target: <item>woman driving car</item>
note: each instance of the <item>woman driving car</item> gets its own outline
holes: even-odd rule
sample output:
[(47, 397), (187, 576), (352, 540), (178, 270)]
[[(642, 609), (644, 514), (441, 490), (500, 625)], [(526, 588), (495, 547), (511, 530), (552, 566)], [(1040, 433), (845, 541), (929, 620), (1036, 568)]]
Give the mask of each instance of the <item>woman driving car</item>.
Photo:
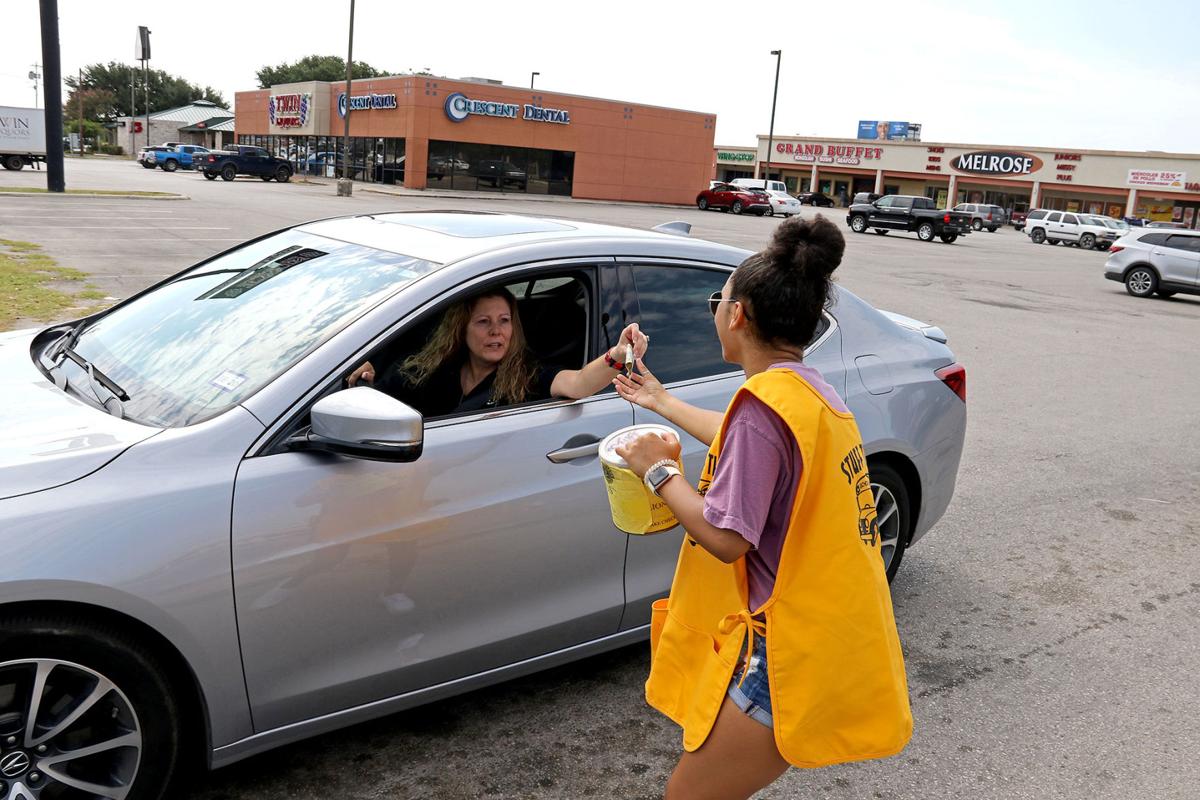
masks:
[(617, 345), (580, 369), (564, 369), (539, 365), (528, 348), (514, 296), (508, 290), (498, 286), (450, 306), (423, 348), (380, 376), (369, 360), (353, 371), (347, 381), (350, 386), (368, 383), (419, 410), (426, 418), (552, 398), (577, 399), (587, 397), (606, 387), (624, 364), (627, 346), (632, 346), (634, 358), (641, 358), (648, 346), (648, 338), (634, 322), (623, 330)]

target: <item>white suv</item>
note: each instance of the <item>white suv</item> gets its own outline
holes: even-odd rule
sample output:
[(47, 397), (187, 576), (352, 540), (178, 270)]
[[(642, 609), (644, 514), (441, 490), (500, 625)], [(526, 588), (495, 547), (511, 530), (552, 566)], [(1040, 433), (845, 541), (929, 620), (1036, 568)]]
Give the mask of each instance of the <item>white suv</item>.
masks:
[(1128, 292), (1135, 297), (1147, 297), (1156, 293), (1162, 297), (1169, 297), (1178, 292), (1189, 294), (1200, 294), (1200, 231), (1144, 229), (1129, 233), (1112, 246), (1105, 268), (1105, 278), (1124, 283)]
[(1107, 250), (1118, 237), (1118, 232), (1104, 223), (1103, 218), (1093, 215), (1076, 212), (1055, 211), (1044, 209), (1035, 209), (1027, 215), (1024, 230), (1033, 243), (1072, 244), (1087, 249), (1096, 249)]
[(749, 188), (765, 190), (770, 197), (770, 208), (766, 213), (771, 216), (777, 213), (787, 217), (800, 213), (802, 205), (798, 199), (787, 192), (785, 183), (781, 181), (758, 179), (743, 179), (733, 179), (732, 184), (741, 188)]

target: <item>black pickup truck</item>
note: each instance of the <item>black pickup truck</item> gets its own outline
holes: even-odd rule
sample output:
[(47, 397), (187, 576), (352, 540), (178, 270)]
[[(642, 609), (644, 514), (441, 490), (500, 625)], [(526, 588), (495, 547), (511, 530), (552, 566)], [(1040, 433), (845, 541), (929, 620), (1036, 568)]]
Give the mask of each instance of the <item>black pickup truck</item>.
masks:
[(955, 241), (959, 235), (965, 235), (971, 232), (971, 215), (937, 208), (933, 200), (925, 196), (885, 195), (872, 202), (851, 205), (847, 215), (847, 223), (852, 230), (858, 233), (864, 233), (869, 229), (880, 235), (885, 235), (890, 231), (916, 232), (921, 241), (932, 241), (936, 237), (947, 243)]
[(294, 171), (293, 165), (286, 160), (270, 156), (266, 150), (259, 147), (244, 145), (232, 145), (223, 150), (210, 152), (196, 157), (194, 161), (195, 168), (202, 172), (207, 179), (212, 180), (219, 176), (226, 181), (233, 181), (237, 175), (257, 176), (266, 181), (274, 179), (280, 182), (288, 182)]

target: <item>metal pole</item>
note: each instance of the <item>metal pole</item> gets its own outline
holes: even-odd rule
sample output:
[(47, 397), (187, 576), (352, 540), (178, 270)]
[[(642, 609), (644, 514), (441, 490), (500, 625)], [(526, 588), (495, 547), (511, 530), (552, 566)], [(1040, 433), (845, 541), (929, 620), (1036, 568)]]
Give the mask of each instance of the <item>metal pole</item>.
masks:
[(61, 193), (65, 191), (65, 182), (62, 140), (63, 124), (61, 89), (61, 71), (57, 0), (40, 0), (40, 23), (42, 42), (42, 62), (44, 66), (45, 118), (46, 142), (47, 188), (49, 192)]
[(131, 102), (129, 118), (130, 148), (130, 154), (136, 158), (136, 136), (134, 131), (135, 125), (135, 68), (131, 68)]
[(350, 0), (350, 14), (348, 44), (348, 51), (346, 63), (345, 101), (343, 144), (343, 176), (337, 185), (337, 196), (352, 196), (352, 182), (350, 176), (350, 119), (352, 103), (351, 91), (354, 19), (355, 0)]
[(146, 138), (146, 145), (150, 146), (150, 100), (148, 76), (148, 59), (142, 59), (144, 75), (145, 105), (145, 127), (144, 134)]
[(77, 93), (78, 119), (78, 127), (80, 147), (80, 158), (84, 156), (83, 112), (82, 95), (82, 70), (80, 69), (78, 73), (78, 77), (76, 93)]
[(535, 72), (531, 72), (531, 80), (530, 85), (531, 91), (534, 87), (534, 81), (535, 77), (539, 76), (540, 72), (533, 71)]
[(777, 64), (774, 87), (769, 135), (769, 140), (766, 164), (766, 172), (764, 176), (764, 189), (769, 185), (765, 182), (770, 180), (770, 166), (773, 150), (773, 130), (775, 118), (777, 96), (781, 56), (781, 50), (775, 50), (770, 53), (777, 56)]

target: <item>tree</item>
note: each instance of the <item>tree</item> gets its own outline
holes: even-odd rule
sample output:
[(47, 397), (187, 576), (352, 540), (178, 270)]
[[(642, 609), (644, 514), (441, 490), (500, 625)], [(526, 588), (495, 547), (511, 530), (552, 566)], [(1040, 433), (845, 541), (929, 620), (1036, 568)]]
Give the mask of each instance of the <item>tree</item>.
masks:
[[(344, 81), (346, 76), (345, 59), (338, 56), (323, 56), (314, 54), (305, 57), (293, 63), (284, 62), (275, 66), (264, 66), (256, 72), (259, 88), (268, 88), (275, 85), (313, 81)], [(352, 79), (383, 77), (392, 73), (377, 70), (365, 62), (355, 60), (352, 69)]]
[[(107, 64), (93, 64), (83, 68), (81, 84), (78, 75), (67, 75), (64, 81), (70, 90), (63, 111), (69, 118), (78, 115), (79, 92), (83, 97), (85, 117), (99, 121), (109, 121), (122, 116), (130, 116), (130, 85), (133, 80), (137, 93), (135, 104), (138, 115), (146, 112), (146, 96), (143, 72), (139, 67), (116, 62)], [(172, 75), (162, 70), (150, 70), (146, 77), (149, 85), (150, 111), (154, 112), (185, 105), (198, 99), (204, 99), (223, 107), (227, 104), (221, 93), (208, 86), (200, 87), (181, 77)]]

